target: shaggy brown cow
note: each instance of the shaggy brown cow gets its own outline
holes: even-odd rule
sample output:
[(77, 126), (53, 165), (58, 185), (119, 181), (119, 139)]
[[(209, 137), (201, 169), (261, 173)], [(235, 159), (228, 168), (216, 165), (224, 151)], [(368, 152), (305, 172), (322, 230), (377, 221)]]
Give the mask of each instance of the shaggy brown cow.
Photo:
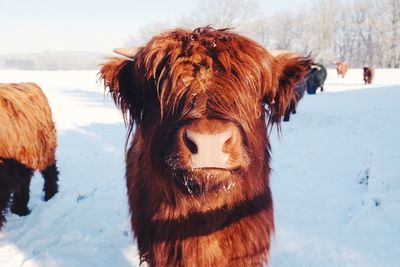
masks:
[(36, 84), (30, 83), (23, 83), (19, 84), (0, 84), (0, 229), (5, 221), (4, 213), (11, 195), (13, 196), (11, 210), (12, 212), (21, 216), (29, 214), (29, 210), (27, 206), (29, 199), (29, 187), (31, 178), (35, 170), (40, 170), (45, 180), (44, 187), (44, 198), (47, 202), (58, 190), (57, 180), (58, 172), (56, 166), (55, 154), (56, 144), (56, 132), (52, 118), (51, 111), (46, 98), (42, 91)]
[(264, 104), (268, 105), (267, 112), (269, 125), (279, 121), (294, 94), (293, 85), (303, 78), (312, 60), (290, 54), (284, 54), (274, 57), (260, 45), (244, 37), (227, 30), (215, 30), (209, 27), (189, 31), (182, 29), (165, 32), (153, 37), (148, 44), (132, 53), (124, 51), (131, 59), (114, 58), (104, 65), (100, 72), (106, 86), (122, 111), (129, 126), (129, 133), (136, 127), (126, 157), (126, 176), (132, 227), (137, 238), (140, 258), (151, 266), (262, 266), (268, 259), (271, 236), (274, 230), (272, 199), (269, 184), (270, 167), (269, 163), (270, 155)]
[(373, 80), (374, 76), (375, 68), (373, 67), (364, 67), (363, 70), (363, 76), (365, 84), (371, 84)]
[(348, 64), (345, 62), (340, 61), (338, 62), (333, 61), (334, 64), (336, 64), (336, 68), (338, 76), (342, 76), (340, 77), (344, 78), (348, 69)]

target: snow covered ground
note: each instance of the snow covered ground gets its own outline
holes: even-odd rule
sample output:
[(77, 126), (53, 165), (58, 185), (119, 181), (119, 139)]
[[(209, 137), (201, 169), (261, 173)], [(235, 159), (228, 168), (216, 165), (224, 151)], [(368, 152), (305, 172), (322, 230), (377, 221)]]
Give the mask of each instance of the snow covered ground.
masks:
[[(382, 69), (377, 70), (374, 85), (363, 85), (361, 69), (351, 69), (344, 79), (338, 78), (334, 70), (329, 70), (325, 93), (304, 97), (299, 104), (297, 114), (293, 115), (289, 123), (283, 123), (281, 139), (275, 132), (271, 133), (273, 170), (271, 184), (274, 200), (276, 232), (272, 248), (270, 267), (321, 267), (360, 266), (399, 267), (400, 261), (400, 70)], [(125, 138), (125, 128), (120, 115), (109, 98), (104, 96), (102, 87), (97, 81), (96, 71), (66, 71), (52, 72), (12, 71), (0, 70), (0, 82), (34, 81), (40, 85), (48, 96), (58, 131), (58, 145), (57, 155), (60, 174), (60, 192), (48, 203), (42, 201), (42, 178), (37, 173), (32, 181), (30, 202), (31, 214), (25, 217), (7, 214), (7, 222), (0, 235), (0, 266), (46, 267), (129, 266), (138, 266), (139, 262), (135, 242), (130, 232), (124, 175), (124, 162), (123, 153)]]

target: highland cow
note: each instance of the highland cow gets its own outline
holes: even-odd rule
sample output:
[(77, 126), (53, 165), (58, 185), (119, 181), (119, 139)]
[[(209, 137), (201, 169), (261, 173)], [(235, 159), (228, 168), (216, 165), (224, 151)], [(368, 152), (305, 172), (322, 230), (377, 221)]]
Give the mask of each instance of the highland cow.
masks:
[(363, 70), (363, 77), (365, 84), (371, 84), (373, 80), (374, 76), (375, 68), (373, 67), (364, 67)]
[(0, 84), (0, 229), (6, 220), (4, 214), (12, 195), (10, 211), (21, 216), (27, 215), (30, 212), (27, 205), (29, 200), (29, 189), (31, 178), (35, 170), (41, 171), (44, 179), (44, 200), (46, 201), (53, 197), (58, 191), (58, 172), (56, 166), (55, 154), (56, 144), (56, 131), (52, 118), (51, 111), (46, 98), (42, 91), (36, 84), (30, 83), (23, 83), (19, 84)]
[(309, 72), (306, 77), (307, 91), (308, 94), (315, 94), (319, 87), (322, 93), (324, 89), (324, 84), (327, 77), (327, 71), (325, 67), (321, 64), (313, 64), (311, 67)]
[(337, 74), (343, 78), (344, 78), (347, 72), (348, 68), (348, 64), (345, 62), (339, 61), (337, 62), (333, 61), (333, 62), (336, 66)]
[(153, 266), (261, 266), (268, 261), (271, 236), (274, 230), (272, 198), (269, 183), (270, 168), (269, 163), (270, 153), (267, 129), (280, 120), (290, 102), (294, 97), (294, 85), (304, 77), (310, 64), (310, 59), (291, 54), (284, 54), (274, 57), (260, 45), (249, 39), (225, 29), (219, 31), (206, 26), (192, 31), (180, 29), (165, 32), (155, 36), (143, 47), (130, 51), (125, 49), (117, 51), (129, 58), (111, 58), (100, 70), (101, 78), (124, 115), (128, 128), (126, 163), (127, 188), (132, 228), (137, 239), (141, 261)]

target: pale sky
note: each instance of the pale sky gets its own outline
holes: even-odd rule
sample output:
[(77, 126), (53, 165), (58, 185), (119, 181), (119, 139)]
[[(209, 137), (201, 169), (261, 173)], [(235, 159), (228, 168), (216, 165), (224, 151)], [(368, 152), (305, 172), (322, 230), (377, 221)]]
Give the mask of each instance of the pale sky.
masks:
[[(168, 22), (174, 26), (177, 19), (192, 12), (198, 4), (200, 0), (72, 0), (0, 0), (0, 54), (7, 54), (30, 53), (48, 51), (78, 51), (109, 52), (114, 48), (124, 46), (131, 36), (135, 35), (141, 27), (151, 24)], [(272, 12), (289, 8), (296, 8), (308, 5), (317, 0), (257, 0), (263, 12), (267, 14)]]

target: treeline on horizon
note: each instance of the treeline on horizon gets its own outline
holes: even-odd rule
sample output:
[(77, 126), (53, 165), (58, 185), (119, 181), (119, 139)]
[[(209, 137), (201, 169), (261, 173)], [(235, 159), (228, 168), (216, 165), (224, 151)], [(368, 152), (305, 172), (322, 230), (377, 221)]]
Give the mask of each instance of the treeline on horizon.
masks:
[[(163, 21), (143, 26), (139, 31), (127, 37), (126, 46), (137, 46), (142, 45), (154, 35), (164, 30), (179, 27), (193, 28), (209, 25), (215, 28), (231, 28), (235, 31), (244, 34), (257, 41), (269, 50), (290, 50), (305, 55), (311, 54), (316, 61), (329, 67), (333, 67), (333, 61), (346, 61), (352, 69), (369, 65), (379, 68), (400, 68), (400, 0), (315, 0), (308, 6), (267, 13), (263, 12), (259, 1), (253, 0), (199, 0), (196, 7), (189, 13), (178, 18), (174, 23)], [(74, 70), (97, 69), (106, 55), (87, 52), (78, 52), (47, 52), (25, 55), (0, 55), (0, 69), (55, 70)]]
[(267, 14), (261, 12), (261, 5), (256, 0), (201, 0), (192, 12), (178, 19), (176, 23), (161, 22), (145, 26), (136, 34), (131, 36), (126, 45), (139, 45), (149, 40), (150, 37), (162, 30), (178, 27), (195, 28), (201, 26), (210, 25), (215, 28), (233, 28), (237, 32), (245, 34), (259, 42), (268, 49), (285, 50), (295, 51), (304, 55), (310, 54), (314, 56), (317, 61), (328, 66), (333, 66), (332, 61), (345, 61), (353, 68), (369, 65), (381, 68), (400, 68), (400, 0), (316, 0), (308, 6), (295, 9), (284, 10)]

